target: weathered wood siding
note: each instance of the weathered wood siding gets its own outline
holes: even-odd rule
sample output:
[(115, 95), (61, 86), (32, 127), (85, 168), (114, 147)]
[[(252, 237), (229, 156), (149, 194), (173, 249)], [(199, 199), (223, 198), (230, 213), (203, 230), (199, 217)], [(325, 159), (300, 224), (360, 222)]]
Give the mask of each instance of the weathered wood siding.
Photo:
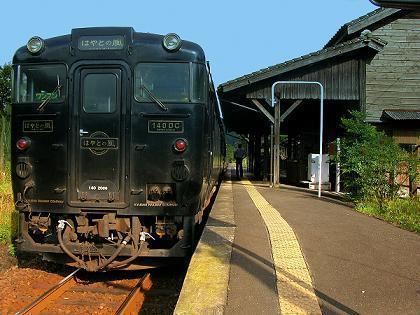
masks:
[(420, 145), (420, 128), (416, 129), (408, 129), (410, 130), (394, 128), (392, 132), (393, 137), (397, 143), (413, 144)]
[(366, 69), (366, 106), (367, 118), (371, 121), (379, 121), (383, 110), (386, 109), (420, 109), (420, 13), (416, 12), (408, 15), (392, 22), (374, 31), (372, 35), (388, 42), (383, 51), (377, 54)]
[[(287, 73), (270, 80), (265, 80), (248, 87), (247, 98), (258, 98), (271, 100), (271, 86), (274, 82), (279, 80), (290, 81), (317, 81), (323, 84), (325, 91), (325, 100), (359, 100), (360, 61), (352, 58), (338, 58), (334, 60), (322, 63), (318, 65), (305, 68)], [(318, 86), (298, 85), (285, 85), (281, 88), (276, 88), (281, 91), (281, 99), (319, 99), (320, 93)]]

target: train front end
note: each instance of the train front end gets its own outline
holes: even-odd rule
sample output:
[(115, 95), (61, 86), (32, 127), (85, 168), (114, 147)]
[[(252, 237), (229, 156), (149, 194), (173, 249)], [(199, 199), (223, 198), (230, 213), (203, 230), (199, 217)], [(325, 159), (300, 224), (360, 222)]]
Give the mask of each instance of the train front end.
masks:
[(203, 51), (197, 44), (183, 41), (175, 34), (164, 36), (136, 32), (131, 28), (88, 28), (73, 30), (71, 34), (45, 40), (35, 37), (15, 53), (13, 65), (14, 72), (12, 122), (12, 178), (16, 207), (20, 214), (20, 229), (17, 241), (18, 251), (42, 253), (47, 259), (70, 262), (91, 271), (125, 267), (141, 259), (141, 265), (148, 265), (153, 257), (184, 257), (190, 253), (193, 245), (195, 224), (200, 220), (201, 207), (205, 204), (214, 185), (214, 157), (212, 148), (218, 140), (212, 138), (212, 130), (216, 125), (209, 103), (209, 80)]

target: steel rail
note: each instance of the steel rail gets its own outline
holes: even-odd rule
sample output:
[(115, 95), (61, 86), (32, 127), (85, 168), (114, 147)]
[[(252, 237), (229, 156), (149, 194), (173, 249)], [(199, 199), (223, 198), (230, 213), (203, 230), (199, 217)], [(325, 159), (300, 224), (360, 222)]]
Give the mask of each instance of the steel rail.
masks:
[(80, 268), (74, 271), (51, 288), (35, 300), (29, 305), (20, 311), (15, 314), (20, 315), (29, 314), (33, 315), (38, 314), (49, 305), (50, 301), (51, 302), (60, 296), (70, 288), (76, 284), (75, 275), (82, 269)]
[(145, 299), (145, 291), (149, 291), (152, 287), (152, 283), (150, 273), (148, 273), (142, 277), (137, 284), (130, 293), (125, 300), (120, 306), (118, 310), (114, 314), (119, 315), (138, 314), (142, 306)]
[[(30, 304), (14, 315), (34, 315), (39, 314), (62, 295), (67, 291), (77, 284), (76, 278), (76, 274), (83, 269), (79, 268), (74, 271), (40, 296)], [(148, 273), (143, 276), (133, 288), (119, 307), (115, 314), (121, 315), (138, 314), (145, 300), (145, 292), (150, 290), (152, 286), (152, 282), (150, 273)]]

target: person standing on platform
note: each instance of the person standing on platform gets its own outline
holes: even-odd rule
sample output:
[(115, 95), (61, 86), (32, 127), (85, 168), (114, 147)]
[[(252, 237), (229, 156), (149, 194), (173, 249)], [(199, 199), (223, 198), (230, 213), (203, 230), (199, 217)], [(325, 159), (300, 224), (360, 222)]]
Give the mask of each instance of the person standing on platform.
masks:
[(242, 147), (242, 144), (238, 143), (237, 148), (234, 153), (234, 157), (236, 162), (236, 175), (237, 179), (239, 179), (243, 177), (243, 169), (242, 162), (244, 158), (246, 155), (245, 151)]

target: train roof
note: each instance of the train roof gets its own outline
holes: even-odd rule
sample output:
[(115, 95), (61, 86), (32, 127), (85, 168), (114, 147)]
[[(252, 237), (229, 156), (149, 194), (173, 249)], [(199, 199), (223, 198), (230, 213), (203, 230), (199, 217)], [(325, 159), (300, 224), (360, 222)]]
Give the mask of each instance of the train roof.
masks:
[[(112, 60), (125, 60), (130, 63), (136, 63), (140, 61), (148, 62), (165, 61), (187, 61), (205, 63), (205, 55), (203, 49), (197, 44), (193, 42), (182, 40), (182, 45), (180, 49), (172, 52), (164, 49), (162, 42), (165, 35), (137, 32), (131, 27), (92, 27), (90, 28), (77, 28), (72, 30), (71, 34), (45, 39), (44, 38), (45, 48), (38, 54), (31, 54), (27, 49), (26, 45), (19, 48), (16, 52), (13, 58), (13, 63), (32, 63), (63, 62), (69, 64), (81, 60), (97, 59)], [(121, 47), (99, 47), (98, 43), (105, 44), (110, 41), (118, 40), (123, 38)], [(86, 41), (96, 41), (96, 47), (81, 47), (81, 42)]]

